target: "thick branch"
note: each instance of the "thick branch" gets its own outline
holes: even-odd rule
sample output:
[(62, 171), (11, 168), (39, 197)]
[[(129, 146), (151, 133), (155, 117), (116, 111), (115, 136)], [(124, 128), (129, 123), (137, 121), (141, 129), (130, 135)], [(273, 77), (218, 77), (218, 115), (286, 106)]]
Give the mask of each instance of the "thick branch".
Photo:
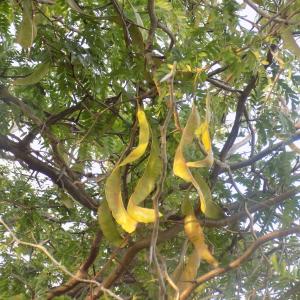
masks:
[[(137, 242), (127, 250), (125, 254), (119, 264), (115, 269), (102, 283), (103, 287), (107, 288), (113, 285), (116, 281), (128, 268), (130, 264), (133, 260), (137, 253), (144, 249), (149, 247), (151, 243), (151, 236), (148, 237)], [(157, 243), (161, 243), (171, 239), (175, 237), (182, 229), (181, 225), (176, 225), (158, 234)], [(101, 293), (101, 289), (95, 288), (93, 292), (93, 295), (89, 295), (85, 300), (97, 299)]]
[[(260, 202), (256, 204), (254, 204), (248, 207), (248, 212), (250, 213), (254, 213), (254, 212), (267, 209), (282, 202), (287, 199), (294, 196), (298, 193), (300, 192), (300, 186), (294, 188), (279, 195)], [(240, 212), (235, 214), (231, 216), (218, 220), (203, 219), (198, 222), (203, 226), (208, 227), (221, 227), (232, 224), (243, 218), (248, 216), (247, 212), (246, 211), (242, 211)]]
[[(300, 186), (287, 191), (282, 193), (278, 195), (259, 202), (248, 207), (248, 212), (252, 213), (263, 210), (268, 209), (273, 206), (277, 205), (290, 198), (294, 196), (300, 192)], [(222, 227), (230, 225), (235, 223), (243, 218), (249, 216), (245, 210), (235, 214), (218, 220), (208, 219), (200, 219), (199, 222), (203, 227)], [(182, 222), (182, 216), (176, 216), (172, 215), (169, 219), (178, 222)]]
[(255, 3), (250, 0), (245, 0), (243, 1), (247, 4), (261, 16), (267, 18), (267, 19), (271, 19), (275, 22), (287, 24), (288, 22), (289, 21), (278, 16), (277, 17), (275, 16), (270, 15), (265, 11), (260, 8)]
[(150, 27), (147, 41), (146, 48), (146, 52), (151, 52), (153, 47), (153, 41), (155, 33), (156, 30), (158, 25), (158, 21), (157, 17), (155, 13), (155, 0), (148, 0), (148, 5), (147, 5), (149, 17), (150, 17)]
[[(246, 101), (252, 90), (255, 86), (257, 79), (257, 75), (251, 77), (249, 82), (244, 90), (239, 97), (238, 100), (236, 111), (235, 119), (230, 133), (220, 153), (220, 160), (223, 161), (225, 160), (228, 152), (234, 143), (234, 142), (237, 137), (239, 131), (240, 123), (241, 118), (244, 112), (245, 106)], [(219, 165), (215, 165), (212, 171), (212, 175), (211, 176), (212, 182), (214, 182), (218, 175), (220, 170), (220, 166)]]
[(184, 300), (188, 298), (191, 294), (195, 288), (201, 284), (222, 274), (226, 273), (231, 270), (238, 268), (241, 264), (248, 260), (250, 256), (254, 253), (255, 250), (263, 244), (271, 240), (278, 238), (284, 237), (288, 235), (300, 233), (300, 226), (296, 226), (286, 230), (282, 230), (274, 231), (270, 233), (260, 237), (252, 244), (248, 248), (244, 253), (244, 254), (239, 257), (230, 263), (225, 267), (220, 267), (216, 268), (209, 272), (197, 278), (194, 283), (184, 290), (180, 297), (180, 300)]
[(297, 132), (296, 134), (292, 136), (288, 139), (286, 141), (282, 141), (275, 144), (263, 150), (257, 154), (251, 157), (250, 159), (243, 161), (231, 164), (229, 166), (231, 170), (236, 170), (244, 167), (249, 166), (256, 162), (260, 160), (271, 153), (279, 149), (284, 146), (288, 145), (298, 140), (300, 140), (300, 132)]
[(233, 88), (228, 85), (222, 81), (214, 78), (207, 78), (206, 81), (207, 81), (213, 85), (217, 87), (226, 91), (238, 93), (241, 93), (241, 91)]
[(89, 255), (87, 258), (82, 264), (78, 270), (75, 275), (75, 277), (71, 277), (66, 283), (60, 286), (56, 287), (52, 289), (48, 292), (47, 297), (48, 300), (52, 299), (57, 296), (65, 294), (67, 292), (72, 289), (78, 284), (82, 281), (78, 280), (86, 278), (88, 269), (92, 265), (96, 258), (98, 254), (100, 245), (100, 242), (102, 238), (102, 232), (98, 231), (94, 240), (91, 247)]
[(42, 161), (30, 154), (29, 150), (24, 149), (21, 145), (8, 139), (6, 136), (0, 135), (0, 149), (9, 152), (13, 154), (17, 160), (20, 160), (27, 164), (30, 169), (41, 173), (45, 175), (51, 179), (54, 183), (63, 188), (76, 200), (84, 206), (92, 210), (96, 210), (97, 204), (94, 199), (85, 192), (81, 186), (79, 187), (69, 178), (63, 170), (56, 169), (45, 162)]
[(227, 155), (227, 153), (234, 143), (239, 131), (240, 121), (242, 116), (244, 112), (245, 106), (246, 101), (252, 90), (255, 86), (257, 78), (257, 76), (252, 76), (244, 91), (243, 91), (238, 100), (236, 111), (235, 119), (229, 136), (222, 149), (220, 153), (220, 161), (224, 161)]

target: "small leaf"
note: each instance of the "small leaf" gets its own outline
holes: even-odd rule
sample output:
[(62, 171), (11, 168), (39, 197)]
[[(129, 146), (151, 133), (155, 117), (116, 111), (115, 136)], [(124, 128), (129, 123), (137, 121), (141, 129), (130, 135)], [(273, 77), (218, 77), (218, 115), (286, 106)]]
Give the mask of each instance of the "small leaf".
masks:
[(13, 83), (15, 85), (31, 85), (36, 83), (43, 79), (48, 73), (49, 72), (50, 64), (51, 63), (47, 62), (39, 65), (35, 68), (31, 74), (25, 77), (16, 79)]
[(37, 34), (37, 30), (36, 25), (34, 20), (32, 2), (31, 0), (23, 0), (23, 10), (22, 21), (16, 35), (16, 41), (24, 48), (30, 48), (32, 45), (35, 38)]
[(116, 223), (115, 223), (111, 214), (108, 206), (107, 201), (103, 201), (99, 207), (98, 210), (98, 221), (103, 234), (108, 241), (114, 245), (114, 246), (119, 247), (122, 245), (123, 241), (122, 237), (118, 231)]

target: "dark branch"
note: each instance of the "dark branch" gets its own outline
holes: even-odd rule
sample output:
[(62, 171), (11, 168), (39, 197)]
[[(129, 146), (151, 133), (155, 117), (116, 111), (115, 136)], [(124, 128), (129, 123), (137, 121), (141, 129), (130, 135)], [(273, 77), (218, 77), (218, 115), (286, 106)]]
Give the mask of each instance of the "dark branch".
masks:
[(286, 141), (282, 141), (275, 144), (263, 150), (257, 154), (251, 157), (250, 159), (243, 161), (235, 163), (229, 165), (231, 170), (236, 170), (244, 167), (249, 166), (265, 157), (275, 151), (280, 149), (280, 148), (292, 143), (298, 140), (300, 140), (300, 132), (297, 132), (296, 134), (292, 136), (288, 139)]
[(76, 285), (80, 283), (80, 282), (77, 278), (83, 279), (86, 278), (88, 269), (93, 263), (97, 257), (99, 250), (100, 244), (102, 237), (102, 232), (98, 231), (95, 237), (91, 247), (89, 255), (85, 261), (82, 264), (78, 270), (75, 274), (76, 278), (72, 278), (62, 285), (54, 288), (49, 291), (47, 295), (47, 299), (49, 300), (60, 295), (62, 295), (74, 288)]
[(188, 298), (194, 290), (196, 288), (201, 284), (210, 280), (229, 271), (237, 268), (243, 263), (248, 260), (258, 247), (259, 247), (263, 244), (269, 241), (279, 238), (294, 234), (300, 233), (300, 226), (296, 226), (286, 230), (282, 230), (274, 231), (258, 238), (255, 242), (250, 245), (243, 255), (234, 260), (225, 267), (220, 267), (216, 268), (197, 278), (194, 283), (185, 289), (180, 296), (180, 300), (184, 300)]
[[(104, 279), (102, 283), (103, 287), (108, 288), (113, 285), (128, 268), (128, 267), (133, 260), (137, 253), (144, 249), (148, 248), (150, 246), (152, 238), (150, 236), (137, 242), (127, 250), (125, 254), (119, 264), (115, 269), (108, 277)], [(161, 243), (171, 239), (175, 237), (182, 229), (181, 225), (176, 225), (162, 232), (159, 232), (158, 236), (157, 243)], [(98, 299), (102, 292), (100, 288), (95, 288), (92, 295), (87, 296), (86, 300), (94, 299)]]
[[(230, 133), (220, 153), (220, 160), (223, 161), (225, 160), (228, 152), (234, 143), (234, 142), (237, 137), (239, 131), (240, 123), (241, 118), (244, 112), (245, 106), (246, 100), (247, 102), (248, 97), (255, 86), (256, 84), (257, 79), (257, 75), (255, 75), (250, 78), (249, 82), (244, 90), (239, 97), (238, 100), (236, 111), (235, 119)], [(217, 177), (221, 168), (219, 165), (215, 165), (212, 171), (211, 180), (212, 184), (216, 179)]]
[(51, 179), (54, 183), (63, 188), (76, 200), (84, 206), (92, 210), (97, 210), (97, 204), (95, 200), (89, 195), (85, 192), (81, 186), (79, 187), (67, 176), (64, 170), (60, 170), (53, 167), (35, 157), (27, 151), (19, 144), (8, 139), (6, 136), (0, 135), (0, 149), (9, 152), (13, 154), (17, 160), (21, 160), (28, 165), (29, 169), (39, 172), (45, 175)]

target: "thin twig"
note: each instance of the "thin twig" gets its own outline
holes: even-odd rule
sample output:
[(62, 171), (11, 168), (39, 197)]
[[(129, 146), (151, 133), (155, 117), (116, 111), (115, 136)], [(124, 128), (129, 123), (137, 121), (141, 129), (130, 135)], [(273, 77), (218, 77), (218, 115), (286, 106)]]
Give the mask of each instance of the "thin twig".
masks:
[(37, 249), (41, 251), (51, 260), (54, 265), (58, 267), (61, 271), (75, 280), (85, 283), (96, 285), (105, 293), (109, 294), (109, 295), (118, 300), (124, 300), (123, 298), (117, 295), (108, 289), (103, 287), (100, 283), (94, 280), (84, 279), (75, 275), (72, 273), (52, 256), (45, 247), (40, 244), (36, 244), (20, 240), (14, 233), (11, 228), (7, 225), (1, 217), (0, 218), (0, 223), (4, 226), (11, 236), (16, 244), (19, 244)]
[(193, 284), (188, 287), (183, 291), (181, 295), (180, 300), (184, 300), (188, 298), (197, 286), (207, 281), (225, 273), (229, 271), (237, 268), (243, 263), (248, 260), (250, 256), (254, 253), (255, 250), (263, 244), (269, 241), (274, 239), (284, 237), (293, 234), (300, 234), (300, 226), (296, 226), (285, 230), (280, 230), (274, 231), (258, 238), (255, 242), (250, 245), (247, 249), (241, 256), (234, 260), (225, 267), (220, 267), (216, 268), (197, 278)]
[(174, 100), (173, 95), (173, 85), (176, 65), (174, 64), (173, 66), (171, 79), (170, 77), (169, 81), (170, 95), (170, 99), (169, 108), (165, 120), (162, 127), (160, 128), (161, 134), (161, 148), (160, 154), (162, 161), (162, 170), (160, 178), (157, 185), (157, 188), (153, 197), (153, 205), (155, 212), (155, 216), (156, 216), (153, 230), (151, 243), (150, 250), (150, 265), (153, 260), (155, 262), (157, 271), (160, 279), (160, 285), (161, 289), (165, 294), (166, 291), (163, 279), (163, 273), (160, 266), (156, 253), (157, 250), (156, 247), (158, 235), (159, 223), (159, 199), (160, 199), (164, 184), (167, 174), (167, 167), (168, 163), (167, 152), (166, 140), (167, 134), (167, 129), (171, 119), (173, 112), (172, 100)]

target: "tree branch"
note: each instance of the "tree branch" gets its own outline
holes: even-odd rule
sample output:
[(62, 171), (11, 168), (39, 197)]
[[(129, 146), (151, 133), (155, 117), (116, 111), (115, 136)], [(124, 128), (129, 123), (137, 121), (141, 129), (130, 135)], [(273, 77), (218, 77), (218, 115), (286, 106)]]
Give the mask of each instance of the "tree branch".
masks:
[[(148, 248), (151, 244), (151, 240), (152, 240), (151, 236), (148, 237), (137, 242), (127, 250), (125, 254), (119, 264), (115, 269), (108, 277), (104, 279), (102, 283), (102, 287), (107, 288), (113, 285), (128, 268), (129, 264), (130, 265), (137, 253), (144, 249)], [(158, 234), (157, 243), (161, 243), (171, 239), (175, 237), (182, 229), (182, 225), (176, 225)], [(86, 297), (86, 300), (98, 299), (98, 298), (102, 292), (101, 288), (96, 287), (91, 294)]]
[[(267, 209), (284, 201), (294, 196), (300, 192), (300, 186), (299, 186), (287, 191), (282, 193), (278, 195), (262, 201), (252, 205), (248, 207), (248, 212), (253, 213), (257, 211), (263, 210)], [(238, 221), (243, 218), (248, 216), (247, 212), (246, 211), (242, 211), (240, 212), (225, 218), (217, 220), (209, 219), (199, 219), (199, 222), (201, 226), (210, 228), (211, 227), (221, 227), (230, 225)], [(173, 216), (168, 219), (171, 220), (182, 222), (182, 218), (183, 217)]]
[[(253, 75), (250, 79), (249, 82), (244, 90), (239, 97), (237, 105), (235, 119), (230, 133), (220, 153), (220, 160), (223, 161), (225, 160), (228, 152), (234, 143), (234, 142), (237, 137), (239, 131), (240, 123), (241, 118), (244, 112), (245, 106), (246, 101), (252, 90), (255, 87), (257, 79), (257, 75)], [(219, 165), (215, 164), (211, 174), (211, 182), (213, 183), (216, 179), (218, 175), (221, 168)]]
[(285, 141), (282, 141), (275, 144), (267, 148), (266, 148), (257, 154), (253, 156), (249, 159), (247, 160), (235, 163), (229, 164), (230, 169), (232, 170), (236, 170), (244, 167), (249, 166), (263, 158), (273, 152), (279, 149), (284, 146), (288, 145), (298, 140), (300, 140), (300, 131), (298, 132), (289, 138)]
[(216, 268), (197, 278), (193, 284), (192, 284), (183, 291), (180, 297), (180, 300), (184, 300), (188, 298), (194, 290), (201, 284), (207, 281), (225, 273), (229, 271), (237, 268), (243, 263), (248, 260), (250, 256), (254, 253), (255, 250), (263, 244), (274, 239), (284, 237), (289, 235), (294, 234), (300, 233), (300, 226), (296, 226), (286, 230), (280, 230), (274, 231), (258, 238), (255, 242), (250, 245), (243, 255), (234, 260), (225, 267), (220, 267)]
[(29, 169), (42, 173), (48, 177), (56, 184), (67, 191), (72, 197), (84, 206), (92, 210), (96, 210), (98, 206), (96, 202), (91, 196), (87, 194), (81, 186), (76, 185), (64, 171), (55, 168), (42, 161), (30, 154), (29, 149), (25, 149), (19, 144), (8, 139), (6, 136), (0, 135), (0, 149), (7, 151), (13, 154), (17, 160), (21, 160), (28, 165)]
[(94, 280), (91, 280), (77, 277), (77, 276), (72, 273), (63, 265), (53, 257), (50, 253), (43, 245), (29, 242), (25, 241), (19, 239), (12, 230), (0, 216), (0, 224), (2, 224), (10, 235), (15, 243), (18, 245), (19, 244), (33, 248), (39, 250), (45, 254), (55, 266), (59, 268), (61, 271), (75, 280), (77, 280), (83, 283), (94, 284), (100, 289), (104, 292), (116, 299), (119, 300), (124, 300), (124, 299), (115, 294), (111, 291), (105, 288), (98, 282)]
[(98, 231), (95, 237), (91, 247), (89, 255), (85, 261), (82, 264), (78, 270), (75, 275), (75, 277), (71, 277), (66, 283), (60, 286), (51, 289), (47, 294), (47, 298), (48, 300), (52, 299), (57, 296), (62, 295), (74, 288), (75, 286), (81, 282), (79, 279), (85, 279), (87, 276), (87, 272), (89, 268), (93, 263), (97, 257), (99, 250), (100, 244), (102, 237), (103, 236), (101, 231)]

